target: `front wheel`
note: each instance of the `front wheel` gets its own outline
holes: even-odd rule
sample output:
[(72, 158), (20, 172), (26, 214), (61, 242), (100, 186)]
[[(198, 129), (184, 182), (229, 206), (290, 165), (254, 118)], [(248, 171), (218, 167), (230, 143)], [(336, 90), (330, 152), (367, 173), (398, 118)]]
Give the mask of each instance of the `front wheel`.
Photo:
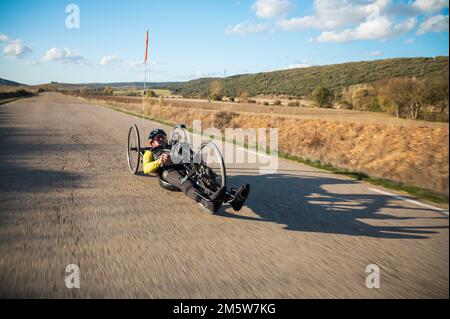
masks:
[(129, 129), (128, 135), (127, 152), (127, 162), (129, 171), (133, 174), (137, 174), (139, 169), (140, 161), (140, 139), (138, 127), (134, 123)]
[(202, 144), (198, 153), (196, 153), (200, 155), (200, 165), (199, 169), (201, 177), (201, 181), (204, 183), (204, 187), (209, 190), (213, 193), (222, 187), (226, 187), (226, 171), (223, 158), (220, 150), (216, 144), (211, 141), (209, 141)]

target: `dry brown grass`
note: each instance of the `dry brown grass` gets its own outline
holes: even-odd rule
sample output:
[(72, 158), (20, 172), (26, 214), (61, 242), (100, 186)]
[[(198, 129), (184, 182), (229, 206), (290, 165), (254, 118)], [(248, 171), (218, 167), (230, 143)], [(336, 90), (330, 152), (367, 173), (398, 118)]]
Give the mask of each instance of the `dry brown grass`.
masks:
[[(165, 106), (161, 107), (157, 104), (147, 105), (145, 112), (147, 116), (169, 122), (191, 124), (194, 119), (201, 119), (203, 128), (215, 126), (220, 129), (227, 127), (253, 128), (266, 127), (279, 128), (279, 151), (307, 159), (317, 160), (340, 167), (358, 171), (371, 176), (384, 178), (431, 190), (449, 196), (449, 131), (448, 126), (442, 125), (404, 125), (378, 122), (356, 123), (345, 121), (302, 118), (279, 115), (250, 114), (241, 112)], [(137, 104), (114, 102), (109, 102), (113, 106), (142, 115), (142, 104)]]

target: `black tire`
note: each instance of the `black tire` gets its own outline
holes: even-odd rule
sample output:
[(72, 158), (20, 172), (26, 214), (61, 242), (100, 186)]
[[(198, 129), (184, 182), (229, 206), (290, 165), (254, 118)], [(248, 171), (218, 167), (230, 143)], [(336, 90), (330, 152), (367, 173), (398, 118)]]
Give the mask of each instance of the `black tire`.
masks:
[(177, 187), (171, 184), (163, 179), (159, 173), (157, 176), (160, 187), (167, 190), (177, 192), (181, 192), (181, 190)]
[(129, 171), (133, 174), (137, 174), (139, 167), (141, 159), (140, 148), (140, 139), (138, 127), (135, 124), (130, 127), (128, 134), (127, 155), (127, 162)]
[[(209, 141), (201, 144), (199, 152), (197, 153), (201, 155), (201, 160), (202, 164), (205, 164), (208, 168), (212, 170), (216, 176), (215, 180), (216, 184), (211, 191), (214, 191), (221, 187), (226, 187), (227, 182), (226, 171), (224, 161), (220, 150), (216, 144), (211, 141)], [(206, 158), (210, 155), (212, 150), (214, 154), (208, 158)], [(213, 162), (209, 161), (213, 159)]]

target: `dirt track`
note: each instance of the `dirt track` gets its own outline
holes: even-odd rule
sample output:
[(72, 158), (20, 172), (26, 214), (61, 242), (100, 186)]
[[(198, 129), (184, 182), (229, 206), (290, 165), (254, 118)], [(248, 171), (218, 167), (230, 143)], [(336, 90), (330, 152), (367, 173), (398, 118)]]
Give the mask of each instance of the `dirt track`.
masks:
[[(228, 165), (229, 184), (237, 185), (245, 181), (252, 185), (252, 192), (247, 207), (238, 213), (226, 206), (216, 215), (211, 215), (180, 193), (172, 193), (161, 189), (154, 177), (130, 175), (125, 166), (125, 146), (127, 129), (132, 123), (143, 124), (140, 119), (55, 93), (46, 93), (34, 98), (24, 99), (0, 106), (0, 297), (58, 297), (243, 298), (448, 298), (449, 215), (372, 191), (373, 186), (317, 170), (297, 163), (280, 160), (280, 169), (274, 174), (260, 175), (256, 166)], [(67, 264), (79, 264), (81, 273), (81, 289), (68, 289), (65, 285), (65, 269)], [(380, 266), (380, 289), (368, 289), (365, 285), (366, 276), (365, 269), (370, 263)], [(160, 125), (145, 120), (146, 130)]]

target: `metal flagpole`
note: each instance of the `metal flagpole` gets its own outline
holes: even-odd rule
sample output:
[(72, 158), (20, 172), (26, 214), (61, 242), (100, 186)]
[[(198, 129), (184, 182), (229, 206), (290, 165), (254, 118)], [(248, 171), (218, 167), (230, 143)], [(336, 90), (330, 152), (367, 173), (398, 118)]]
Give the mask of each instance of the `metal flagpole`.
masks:
[(147, 99), (146, 92), (146, 84), (147, 66), (147, 61), (145, 61), (144, 84), (143, 101), (143, 105), (142, 128), (143, 132), (145, 132), (144, 123), (145, 111), (146, 97)]
[[(148, 31), (147, 29), (146, 36), (146, 46), (144, 58), (144, 65), (145, 63), (144, 72), (144, 85), (143, 100), (143, 104), (142, 109), (143, 107), (142, 118), (142, 132), (144, 132), (144, 136), (147, 136), (144, 125), (145, 121), (144, 119), (145, 115), (146, 94), (146, 87), (147, 67), (147, 62), (148, 42)], [(144, 188), (144, 184), (142, 184), (143, 190)]]
[(147, 67), (147, 63), (148, 45), (148, 29), (146, 32), (146, 46), (144, 58), (145, 69), (144, 76), (144, 85), (143, 100), (142, 125), (142, 129), (144, 133), (145, 131), (144, 122), (145, 112), (146, 96), (147, 98), (146, 89), (146, 85)]

